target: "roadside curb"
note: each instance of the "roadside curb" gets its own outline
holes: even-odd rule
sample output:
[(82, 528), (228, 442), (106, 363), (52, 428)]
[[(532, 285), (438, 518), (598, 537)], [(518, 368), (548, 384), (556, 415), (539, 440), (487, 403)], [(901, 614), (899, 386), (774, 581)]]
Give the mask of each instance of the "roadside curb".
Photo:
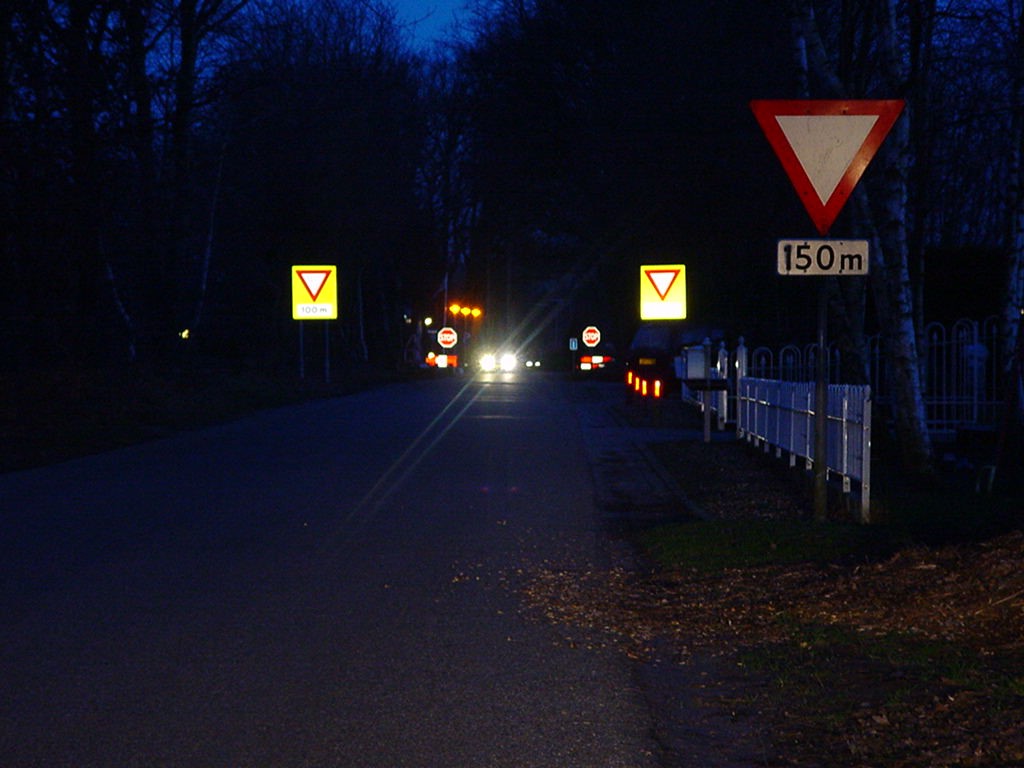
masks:
[(672, 473), (655, 456), (649, 447), (658, 442), (695, 441), (702, 440), (702, 431), (668, 420), (664, 423), (649, 425), (631, 424), (620, 395), (622, 390), (613, 385), (589, 390), (588, 397), (580, 398), (575, 404), (593, 477), (596, 503), (614, 526), (630, 526), (665, 522), (682, 517), (708, 518), (707, 514), (677, 481)]

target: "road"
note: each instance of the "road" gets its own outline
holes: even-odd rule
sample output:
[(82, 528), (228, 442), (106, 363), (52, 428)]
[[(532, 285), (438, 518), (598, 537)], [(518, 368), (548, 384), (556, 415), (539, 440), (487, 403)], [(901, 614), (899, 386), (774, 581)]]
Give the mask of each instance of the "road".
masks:
[(525, 613), (516, 591), (533, 568), (601, 565), (609, 555), (590, 470), (595, 448), (584, 444), (578, 388), (554, 376), (522, 373), (413, 382), (260, 414), (225, 425), (41, 469), (0, 476), (2, 623), (0, 635), (0, 766), (286, 766), (642, 768), (659, 764), (651, 713), (628, 662), (611, 651), (570, 646), (557, 628)]

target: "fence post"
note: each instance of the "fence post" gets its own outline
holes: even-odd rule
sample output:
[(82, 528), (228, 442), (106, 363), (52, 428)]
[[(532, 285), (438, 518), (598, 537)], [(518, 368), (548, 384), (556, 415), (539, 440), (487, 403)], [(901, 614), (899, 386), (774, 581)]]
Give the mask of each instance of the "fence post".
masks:
[(863, 402), (861, 441), (861, 455), (862, 459), (861, 476), (861, 519), (863, 523), (871, 523), (870, 505), (871, 454), (870, 452), (872, 420), (872, 391), (868, 386)]
[(737, 433), (740, 434), (739, 420), (741, 416), (740, 411), (743, 406), (740, 396), (740, 382), (747, 377), (748, 363), (749, 365), (748, 352), (744, 337), (740, 336), (735, 350), (734, 361), (736, 389), (736, 403), (735, 403), (737, 422)]
[(726, 388), (718, 392), (718, 403), (717, 407), (718, 413), (718, 430), (724, 430), (728, 419), (729, 390), (728, 388), (729, 364), (729, 354), (726, 348), (725, 342), (721, 340), (717, 358), (717, 370), (719, 378), (726, 382)]
[(747, 375), (747, 371), (749, 362), (748, 357), (748, 351), (745, 345), (744, 337), (740, 335), (735, 353), (735, 363), (737, 380), (744, 379)]
[[(712, 391), (706, 388), (702, 393), (702, 403), (704, 411), (703, 427), (704, 425), (703, 435), (705, 443), (711, 443), (711, 413)], [(712, 344), (710, 338), (706, 337), (703, 342), (704, 375), (705, 383), (710, 382), (711, 376), (711, 356)]]

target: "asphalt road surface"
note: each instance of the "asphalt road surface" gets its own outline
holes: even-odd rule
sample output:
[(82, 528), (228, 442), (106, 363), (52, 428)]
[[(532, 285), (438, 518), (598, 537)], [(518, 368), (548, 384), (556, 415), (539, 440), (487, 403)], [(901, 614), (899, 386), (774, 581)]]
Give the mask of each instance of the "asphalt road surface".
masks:
[(581, 390), (558, 378), (524, 373), (415, 382), (266, 413), (210, 429), (45, 468), (0, 476), (0, 767), (283, 766), (642, 768), (660, 762), (651, 712), (628, 661), (614, 652), (567, 645), (559, 628), (525, 615), (517, 591), (530, 568), (599, 565), (609, 556), (591, 472), (595, 449), (586, 447), (577, 403)]

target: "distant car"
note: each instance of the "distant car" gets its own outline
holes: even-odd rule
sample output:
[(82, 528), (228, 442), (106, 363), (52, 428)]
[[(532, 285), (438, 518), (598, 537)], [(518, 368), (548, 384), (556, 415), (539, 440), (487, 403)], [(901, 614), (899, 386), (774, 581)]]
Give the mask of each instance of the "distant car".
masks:
[(577, 377), (600, 378), (618, 378), (621, 372), (623, 364), (613, 344), (607, 343), (601, 343), (592, 348), (582, 347), (573, 352), (573, 375)]
[(627, 371), (647, 381), (661, 380), (663, 392), (678, 392), (681, 384), (676, 374), (675, 359), (683, 348), (702, 344), (707, 337), (716, 344), (724, 338), (724, 332), (681, 321), (667, 321), (642, 325), (637, 331), (630, 345), (626, 360)]
[(532, 351), (522, 351), (517, 355), (523, 368), (535, 371), (542, 369), (542, 361), (539, 355)]
[(507, 372), (511, 372), (517, 369), (519, 365), (519, 360), (516, 354), (510, 351), (490, 351), (481, 355), (479, 359), (479, 367), (485, 372), (492, 372), (496, 371)]

